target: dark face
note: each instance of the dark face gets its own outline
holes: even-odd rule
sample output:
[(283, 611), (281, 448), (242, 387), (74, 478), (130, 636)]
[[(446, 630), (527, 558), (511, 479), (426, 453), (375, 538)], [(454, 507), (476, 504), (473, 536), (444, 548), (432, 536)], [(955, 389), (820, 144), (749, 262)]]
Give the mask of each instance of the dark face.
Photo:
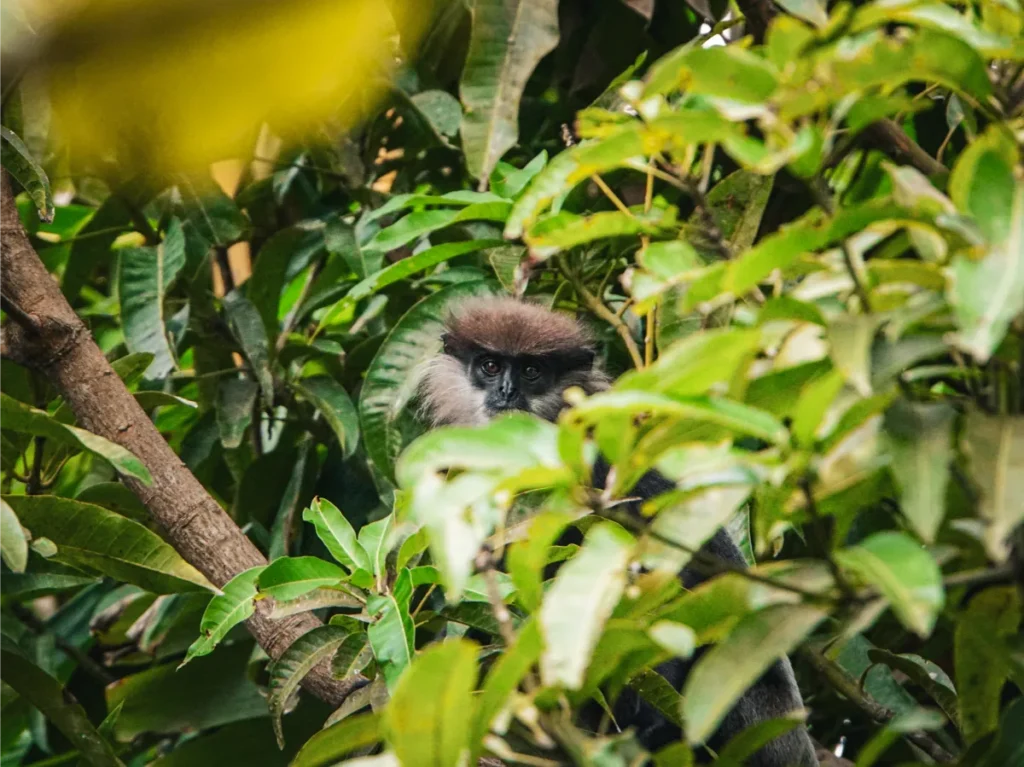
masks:
[(554, 420), (564, 405), (561, 393), (570, 386), (580, 385), (593, 366), (594, 354), (591, 350), (581, 349), (573, 352), (545, 355), (510, 355), (479, 348), (452, 348), (446, 343), (445, 352), (463, 362), (469, 382), (483, 395), (483, 407), (488, 418), (513, 410), (528, 411), (548, 420)]

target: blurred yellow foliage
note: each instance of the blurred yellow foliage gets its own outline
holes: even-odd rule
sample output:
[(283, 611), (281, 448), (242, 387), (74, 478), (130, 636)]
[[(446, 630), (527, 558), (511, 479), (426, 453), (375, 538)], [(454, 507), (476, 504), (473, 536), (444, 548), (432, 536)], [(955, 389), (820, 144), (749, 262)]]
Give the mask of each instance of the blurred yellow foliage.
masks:
[[(422, 26), (403, 0), (290, 0), (29, 0), (21, 0), (15, 11), (34, 34), (5, 39), (5, 55), (20, 60), (30, 75), (41, 75), (50, 92), (57, 135), (70, 146), (75, 160), (104, 159), (141, 170), (196, 173), (220, 158), (250, 157), (263, 122), (276, 134), (289, 137), (313, 130), (325, 120), (342, 129), (360, 118), (387, 85), (387, 75), (397, 60), (398, 27), (406, 45)], [(392, 13), (402, 13), (398, 25)]]

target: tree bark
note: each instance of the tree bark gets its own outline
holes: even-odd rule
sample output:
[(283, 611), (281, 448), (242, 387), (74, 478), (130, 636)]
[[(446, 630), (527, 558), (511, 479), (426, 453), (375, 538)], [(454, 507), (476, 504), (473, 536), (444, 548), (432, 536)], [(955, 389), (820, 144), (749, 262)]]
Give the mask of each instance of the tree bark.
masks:
[[(44, 374), (71, 407), (80, 426), (128, 449), (146, 465), (154, 481), (148, 486), (130, 477), (121, 480), (138, 496), (164, 531), (167, 541), (218, 588), (244, 570), (266, 564), (266, 559), (192, 474), (167, 443), (121, 381), (36, 254), (19, 219), (8, 173), (2, 170), (0, 177), (0, 258), (3, 306), (9, 317), (3, 328), (3, 355)], [(272, 659), (280, 656), (294, 640), (321, 623), (314, 615), (306, 613), (275, 620), (269, 617), (272, 599), (258, 600), (255, 613), (246, 624), (251, 634)], [(363, 679), (336, 681), (324, 663), (307, 675), (302, 686), (332, 705), (338, 705)]]

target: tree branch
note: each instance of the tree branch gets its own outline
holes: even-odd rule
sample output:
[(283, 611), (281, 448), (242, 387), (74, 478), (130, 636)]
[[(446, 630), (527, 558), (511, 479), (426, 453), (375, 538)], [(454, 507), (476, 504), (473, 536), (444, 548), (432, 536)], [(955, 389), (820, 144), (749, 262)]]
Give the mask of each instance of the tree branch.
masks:
[[(838, 665), (826, 657), (820, 650), (804, 647), (800, 652), (808, 662), (836, 691), (848, 699), (875, 721), (881, 724), (887, 724), (896, 716), (895, 712), (881, 705), (860, 688), (855, 679)], [(937, 762), (944, 763), (954, 762), (955, 757), (925, 731), (912, 731), (901, 734), (909, 741), (921, 749)]]
[[(150, 486), (124, 476), (122, 480), (141, 500), (166, 533), (167, 541), (218, 588), (244, 570), (267, 563), (262, 554), (208, 493), (169, 446), (123, 384), (34, 251), (20, 222), (8, 174), (0, 172), (0, 267), (3, 273), (5, 302), (18, 307), (4, 327), (5, 350), (14, 359), (46, 376), (73, 410), (79, 425), (128, 449), (144, 463), (154, 479)], [(309, 612), (273, 621), (269, 616), (272, 599), (258, 601), (255, 614), (246, 622), (250, 632), (273, 659), (279, 657), (295, 639), (321, 623)], [(336, 681), (324, 663), (307, 676), (302, 685), (322, 699), (336, 706), (365, 679)]]

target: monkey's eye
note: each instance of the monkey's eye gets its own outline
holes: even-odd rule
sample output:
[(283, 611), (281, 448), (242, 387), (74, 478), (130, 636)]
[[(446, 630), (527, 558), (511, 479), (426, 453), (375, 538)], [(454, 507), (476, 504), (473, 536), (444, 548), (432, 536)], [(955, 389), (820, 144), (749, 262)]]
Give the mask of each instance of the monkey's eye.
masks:
[(496, 375), (501, 371), (501, 366), (497, 361), (492, 358), (485, 358), (480, 364), (480, 368), (485, 375), (492, 376)]
[(535, 380), (539, 377), (541, 372), (537, 366), (533, 365), (527, 365), (523, 370), (523, 375), (525, 379), (531, 380)]

